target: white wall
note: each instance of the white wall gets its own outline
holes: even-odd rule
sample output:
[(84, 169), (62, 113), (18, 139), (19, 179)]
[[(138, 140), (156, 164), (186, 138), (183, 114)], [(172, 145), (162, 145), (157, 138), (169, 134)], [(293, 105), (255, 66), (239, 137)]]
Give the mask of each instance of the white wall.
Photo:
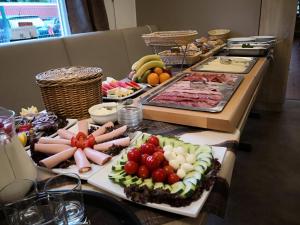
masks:
[(109, 24), (110, 29), (118, 29), (131, 27), (135, 27), (137, 26), (136, 17), (136, 5), (135, 0), (104, 0), (105, 5), (107, 13)]

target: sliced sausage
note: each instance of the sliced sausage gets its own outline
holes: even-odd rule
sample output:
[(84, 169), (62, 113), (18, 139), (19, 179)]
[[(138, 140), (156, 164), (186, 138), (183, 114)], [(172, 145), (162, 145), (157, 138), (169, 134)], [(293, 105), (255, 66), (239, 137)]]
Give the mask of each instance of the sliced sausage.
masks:
[(95, 137), (95, 139), (96, 143), (100, 143), (111, 140), (120, 136), (124, 134), (127, 129), (127, 126), (125, 125), (108, 133), (106, 133), (102, 135)]
[(101, 152), (95, 150), (90, 148), (86, 148), (85, 147), (84, 152), (87, 158), (97, 164), (102, 165), (109, 161), (112, 157), (111, 156)]
[(87, 171), (91, 170), (91, 165), (83, 151), (81, 149), (77, 149), (75, 153), (74, 152), (74, 157), (75, 161), (80, 173), (89, 172)]
[(91, 134), (95, 137), (96, 137), (105, 133), (107, 128), (114, 127), (113, 121), (112, 123), (111, 121), (106, 123), (100, 127), (95, 131)]
[(88, 135), (88, 122), (85, 118), (85, 120), (82, 120), (78, 121), (77, 126), (78, 124), (78, 130), (79, 132), (83, 132), (84, 134)]
[(71, 147), (69, 145), (61, 144), (41, 144), (37, 143), (35, 144), (34, 145), (34, 150), (40, 152), (47, 154), (55, 154), (68, 149)]
[(61, 144), (70, 145), (71, 143), (71, 141), (66, 139), (56, 138), (41, 137), (38, 142), (38, 143), (47, 144)]
[(99, 144), (93, 146), (95, 147), (92, 147), (96, 150), (104, 152), (108, 150), (109, 150), (109, 148), (113, 146), (113, 145), (118, 146), (126, 147), (129, 146), (130, 142), (130, 138), (128, 137), (123, 138), (117, 139), (110, 141)]
[(60, 138), (70, 140), (72, 140), (70, 139), (76, 135), (72, 132), (65, 129), (59, 129), (58, 131), (57, 129), (57, 134), (58, 134)]
[(40, 161), (39, 164), (50, 169), (54, 167), (60, 163), (72, 157), (77, 149), (74, 147), (71, 148), (70, 148), (61, 152), (55, 154), (51, 156)]

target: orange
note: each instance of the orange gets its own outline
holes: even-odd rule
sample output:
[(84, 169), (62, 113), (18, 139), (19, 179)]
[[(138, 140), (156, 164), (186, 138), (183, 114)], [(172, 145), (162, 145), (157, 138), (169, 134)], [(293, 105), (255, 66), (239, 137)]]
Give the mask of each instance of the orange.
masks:
[(169, 79), (170, 79), (171, 75), (170, 77), (170, 74), (165, 72), (166, 73), (161, 73), (159, 76), (160, 83), (162, 83)]
[(147, 83), (153, 86), (154, 86), (158, 84), (159, 84), (159, 75), (156, 73), (150, 73), (147, 78)]
[(162, 73), (163, 73), (163, 69), (159, 67), (155, 67), (153, 71), (155, 71), (153, 72), (159, 75)]

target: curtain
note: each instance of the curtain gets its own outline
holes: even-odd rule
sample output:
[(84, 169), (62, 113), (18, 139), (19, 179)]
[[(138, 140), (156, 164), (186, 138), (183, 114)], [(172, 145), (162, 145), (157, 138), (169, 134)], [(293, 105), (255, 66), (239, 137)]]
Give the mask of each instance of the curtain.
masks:
[(94, 31), (108, 30), (109, 28), (108, 20), (105, 7), (103, 0), (65, 0), (66, 4), (67, 11), (71, 32), (72, 34), (77, 33), (91, 32)]

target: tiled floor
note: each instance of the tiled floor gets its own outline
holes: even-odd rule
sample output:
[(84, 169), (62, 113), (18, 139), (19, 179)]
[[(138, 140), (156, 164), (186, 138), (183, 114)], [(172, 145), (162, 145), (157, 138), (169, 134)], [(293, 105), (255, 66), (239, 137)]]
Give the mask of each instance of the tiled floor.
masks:
[(291, 61), (289, 70), (289, 74), (287, 88), (286, 97), (287, 99), (291, 99), (300, 100), (300, 38), (296, 39), (294, 41), (292, 52)]

